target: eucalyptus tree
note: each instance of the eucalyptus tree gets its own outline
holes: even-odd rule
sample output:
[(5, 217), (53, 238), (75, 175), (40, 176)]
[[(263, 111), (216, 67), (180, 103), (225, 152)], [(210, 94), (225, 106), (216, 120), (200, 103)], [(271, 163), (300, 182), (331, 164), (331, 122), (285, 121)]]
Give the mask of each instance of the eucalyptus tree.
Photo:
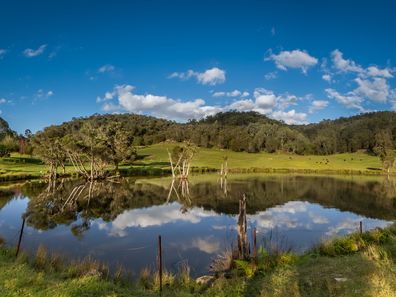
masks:
[(119, 164), (122, 162), (132, 161), (136, 159), (137, 153), (136, 149), (133, 145), (134, 141), (133, 137), (122, 124), (118, 122), (112, 121), (101, 127), (98, 132), (104, 140), (105, 144), (105, 150), (103, 156), (106, 160), (110, 162), (114, 165), (116, 174), (120, 173), (119, 172)]
[(66, 152), (63, 145), (62, 138), (64, 134), (64, 130), (59, 126), (51, 126), (47, 128), (45, 128), (42, 132), (38, 132), (32, 139), (32, 144), (34, 152), (44, 163), (48, 165), (49, 169), (49, 179), (51, 180), (56, 179), (57, 175), (57, 168), (60, 166), (65, 169), (66, 156)]
[(65, 135), (62, 140), (68, 158), (78, 173), (87, 179), (91, 181), (105, 177), (105, 168), (107, 164), (106, 159), (106, 142), (105, 135), (101, 133), (99, 121), (87, 120), (82, 123), (81, 128)]
[(391, 169), (394, 165), (396, 157), (392, 140), (392, 135), (389, 130), (381, 130), (375, 135), (376, 144), (374, 148), (374, 152), (378, 155), (382, 163), (383, 167), (383, 168), (387, 173), (389, 175)]

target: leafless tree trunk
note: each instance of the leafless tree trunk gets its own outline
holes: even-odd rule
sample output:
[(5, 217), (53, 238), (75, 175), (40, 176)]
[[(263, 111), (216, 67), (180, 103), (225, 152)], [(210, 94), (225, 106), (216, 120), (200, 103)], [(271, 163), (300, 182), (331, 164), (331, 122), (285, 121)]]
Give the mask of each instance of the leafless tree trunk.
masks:
[(240, 259), (245, 259), (249, 258), (249, 251), (247, 235), (247, 228), (246, 207), (246, 196), (244, 193), (243, 195), (239, 202), (239, 214), (237, 230), (238, 234), (238, 254)]

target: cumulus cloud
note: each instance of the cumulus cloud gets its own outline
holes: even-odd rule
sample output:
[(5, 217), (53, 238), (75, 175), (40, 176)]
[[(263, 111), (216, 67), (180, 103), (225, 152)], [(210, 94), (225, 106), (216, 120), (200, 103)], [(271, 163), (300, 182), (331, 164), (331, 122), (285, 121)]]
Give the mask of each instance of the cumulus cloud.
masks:
[(226, 72), (223, 70), (219, 68), (215, 67), (212, 68), (207, 70), (203, 72), (198, 72), (191, 70), (189, 70), (185, 72), (175, 72), (168, 76), (168, 78), (178, 78), (182, 80), (187, 80), (194, 77), (197, 81), (199, 83), (205, 85), (215, 85), (224, 83), (226, 79)]
[(112, 65), (110, 64), (106, 64), (102, 66), (98, 69), (98, 73), (110, 73), (114, 71), (115, 69), (116, 68)]
[(343, 54), (340, 50), (336, 49), (331, 53), (333, 63), (333, 67), (337, 70), (343, 73), (355, 73), (361, 77), (376, 77), (391, 78), (393, 77), (392, 73), (395, 70), (388, 67), (382, 69), (375, 65), (370, 66), (365, 68), (358, 64), (354, 61), (349, 59), (344, 59)]
[(42, 44), (44, 45), (39, 46), (39, 48), (35, 49), (28, 48), (23, 51), (24, 56), (29, 58), (38, 56), (44, 53), (45, 50), (47, 46), (47, 44)]
[(328, 106), (329, 102), (325, 100), (313, 100), (309, 109), (309, 113), (311, 113), (311, 114), (318, 110), (320, 110), (326, 108)]
[(344, 95), (341, 94), (337, 91), (333, 89), (329, 88), (324, 90), (327, 94), (328, 98), (333, 99), (334, 99), (341, 104), (347, 107), (348, 108), (355, 108), (359, 110), (361, 112), (365, 112), (365, 110), (361, 105), (363, 101), (363, 97), (357, 96), (354, 92), (350, 92)]
[[(367, 99), (378, 103), (386, 103), (389, 99), (392, 105), (392, 94), (388, 80), (393, 77), (394, 68), (387, 67), (383, 68), (373, 65), (366, 68), (363, 67), (354, 61), (349, 59), (345, 59), (342, 52), (337, 49), (331, 53), (333, 65), (333, 69), (338, 70), (333, 75), (340, 73), (347, 73), (357, 75), (352, 81), (358, 85), (353, 89), (345, 94), (341, 94), (333, 89), (326, 89), (329, 98), (335, 99), (340, 103), (349, 108), (355, 108), (362, 112), (368, 111), (361, 107)], [(325, 77), (328, 73), (322, 76), (325, 80)]]
[(286, 111), (276, 111), (271, 114), (271, 117), (277, 120), (279, 120), (283, 121), (287, 124), (300, 124), (307, 123), (306, 118), (306, 113), (301, 113), (297, 112), (293, 109), (294, 110)]
[(389, 90), (390, 88), (387, 82), (384, 78), (374, 77), (376, 78), (370, 79), (372, 80), (366, 79), (356, 78), (355, 80), (358, 85), (358, 89), (357, 87), (354, 92), (359, 95), (363, 96), (371, 100), (378, 102), (386, 102), (389, 95)]
[(271, 91), (262, 88), (258, 88), (254, 90), (255, 103), (258, 109), (263, 109), (268, 110), (266, 109), (271, 109), (275, 106), (277, 102), (277, 98), (275, 94)]
[(282, 51), (278, 54), (271, 54), (264, 60), (273, 60), (277, 68), (285, 71), (289, 68), (295, 68), (300, 69), (305, 75), (309, 68), (314, 66), (318, 63), (318, 59), (314, 57), (309, 55), (307, 51), (303, 51), (298, 49), (290, 51)]
[[(170, 98), (166, 96), (161, 96), (150, 94), (134, 94), (135, 87), (130, 85), (117, 85), (112, 92), (107, 92), (103, 98), (98, 97), (96, 102), (100, 102), (117, 98), (119, 108), (130, 112), (143, 114), (147, 113), (157, 117), (180, 120), (183, 121), (190, 119), (198, 119), (210, 115), (212, 115), (222, 110), (220, 107), (205, 105), (205, 101), (201, 99), (197, 99), (188, 101), (183, 101)], [(108, 109), (111, 106), (113, 110), (115, 105), (106, 105)]]
[(107, 112), (118, 111), (124, 111), (141, 114), (149, 114), (157, 117), (181, 121), (185, 121), (189, 119), (200, 119), (210, 115), (230, 110), (245, 111), (253, 111), (290, 123), (306, 123), (306, 118), (307, 114), (298, 112), (294, 110), (283, 111), (292, 105), (296, 105), (298, 99), (295, 95), (285, 94), (277, 95), (272, 91), (261, 88), (255, 88), (253, 95), (254, 98), (243, 98), (246, 94), (239, 92), (240, 98), (226, 105), (219, 106), (209, 105), (202, 99), (198, 99), (183, 101), (165, 96), (161, 96), (150, 94), (135, 94), (135, 86), (127, 85), (117, 85), (112, 91), (108, 92), (102, 97), (97, 97), (96, 101), (103, 104), (103, 110)]
[(361, 73), (364, 71), (362, 67), (354, 62), (354, 61), (346, 59), (343, 58), (343, 54), (340, 50), (336, 49), (331, 53), (331, 55), (334, 67), (338, 70), (342, 72), (352, 72)]

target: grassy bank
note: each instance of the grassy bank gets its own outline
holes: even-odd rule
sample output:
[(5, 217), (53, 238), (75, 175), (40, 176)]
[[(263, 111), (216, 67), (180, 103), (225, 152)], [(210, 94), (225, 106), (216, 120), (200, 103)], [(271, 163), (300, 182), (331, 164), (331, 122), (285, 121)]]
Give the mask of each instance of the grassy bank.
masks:
[[(362, 152), (343, 154), (337, 154), (326, 156), (319, 156), (313, 155), (305, 156), (277, 153), (271, 154), (263, 152), (257, 153), (236, 152), (212, 148), (213, 149), (200, 148), (192, 161), (193, 171), (201, 173), (219, 170), (225, 156), (228, 156), (228, 165), (230, 173), (315, 173), (353, 174), (376, 175), (383, 174), (379, 158)], [(152, 175), (156, 176), (165, 175), (170, 173), (169, 162), (167, 150), (171, 151), (176, 144), (174, 143), (163, 143), (139, 148), (138, 149), (139, 158), (131, 165), (126, 165), (120, 166), (121, 173), (128, 176), (135, 175)], [(14, 154), (10, 157), (0, 158), (0, 181), (8, 181), (26, 179), (39, 178), (46, 174), (47, 168), (39, 159), (25, 155)], [(66, 174), (74, 174), (74, 169), (69, 164), (66, 168)], [(396, 172), (393, 168), (392, 173)]]
[[(355, 234), (325, 242), (311, 251), (301, 256), (285, 253), (261, 251), (257, 265), (247, 261), (234, 262), (234, 267), (230, 272), (218, 274), (214, 281), (206, 285), (198, 284), (184, 273), (176, 277), (167, 275), (162, 296), (288, 296), (292, 297), (313, 296), (376, 296), (385, 297), (396, 296), (396, 225), (382, 230), (374, 230), (361, 235)], [(141, 279), (137, 282), (126, 281), (120, 278), (110, 279), (105, 268), (92, 261), (79, 262), (72, 265), (66, 265), (57, 257), (48, 255), (41, 248), (34, 259), (29, 260), (23, 255), (15, 260), (15, 251), (2, 247), (0, 251), (0, 296), (158, 296), (157, 286), (148, 272), (142, 274)]]

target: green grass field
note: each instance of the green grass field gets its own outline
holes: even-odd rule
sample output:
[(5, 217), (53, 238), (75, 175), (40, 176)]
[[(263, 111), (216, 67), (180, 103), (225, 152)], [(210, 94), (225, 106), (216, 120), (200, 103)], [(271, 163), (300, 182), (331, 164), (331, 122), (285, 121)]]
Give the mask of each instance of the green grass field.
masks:
[[(219, 169), (224, 157), (228, 156), (228, 165), (230, 169), (247, 169), (251, 168), (272, 169), (278, 169), (324, 171), (354, 171), (381, 172), (381, 163), (378, 157), (369, 155), (363, 152), (353, 153), (337, 154), (326, 156), (321, 156), (313, 155), (305, 156), (277, 153), (272, 154), (263, 152), (258, 153), (236, 152), (214, 148), (208, 149), (204, 148), (200, 148), (193, 160), (192, 165), (198, 167), (207, 167)], [(175, 144), (173, 143), (162, 143), (138, 149), (139, 155), (145, 156), (143, 163), (157, 165), (166, 164), (169, 162), (167, 150), (171, 151)]]
[[(378, 157), (362, 152), (341, 154), (337, 154), (326, 156), (319, 156), (313, 155), (305, 156), (277, 153), (272, 154), (263, 152), (258, 153), (236, 152), (214, 148), (209, 149), (205, 148), (199, 148), (192, 162), (192, 166), (200, 168), (220, 169), (222, 163), (225, 156), (228, 157), (228, 166), (231, 172), (280, 172), (319, 173), (338, 173), (342, 174), (346, 173), (365, 174), (382, 174), (381, 163)], [(47, 171), (46, 166), (36, 158), (25, 155), (24, 156), (14, 153), (10, 157), (4, 158), (0, 158), (0, 181), (4, 181), (28, 178), (38, 178), (44, 176)], [(132, 166), (126, 165), (119, 167), (122, 169), (139, 168), (143, 170), (148, 168), (161, 169), (169, 168), (168, 150), (171, 151), (176, 144), (168, 142), (138, 148), (139, 159)], [(66, 166), (66, 172), (69, 173), (75, 172), (72, 166)], [(395, 173), (394, 167), (391, 173)], [(151, 172), (147, 169), (149, 176)]]
[(56, 255), (50, 255), (40, 248), (35, 257), (29, 259), (23, 254), (15, 260), (15, 250), (0, 246), (0, 296), (9, 297), (29, 296), (36, 297), (54, 296), (59, 297), (83, 296), (87, 297), (150, 296), (212, 296), (233, 297), (239, 296), (286, 297), (328, 297), (333, 296), (364, 297), (396, 297), (396, 291), (396, 224), (383, 230), (375, 230), (334, 239), (324, 243), (317, 248), (300, 256), (288, 253), (269, 255), (261, 252), (257, 264), (247, 261), (237, 261), (235, 266), (226, 276), (220, 273), (209, 286), (199, 284), (187, 274), (172, 275), (168, 274), (164, 281), (164, 288), (162, 294), (157, 291), (158, 285), (151, 274), (141, 274), (138, 281), (127, 280), (119, 277), (115, 279), (109, 278), (102, 265), (91, 260), (68, 264)]

